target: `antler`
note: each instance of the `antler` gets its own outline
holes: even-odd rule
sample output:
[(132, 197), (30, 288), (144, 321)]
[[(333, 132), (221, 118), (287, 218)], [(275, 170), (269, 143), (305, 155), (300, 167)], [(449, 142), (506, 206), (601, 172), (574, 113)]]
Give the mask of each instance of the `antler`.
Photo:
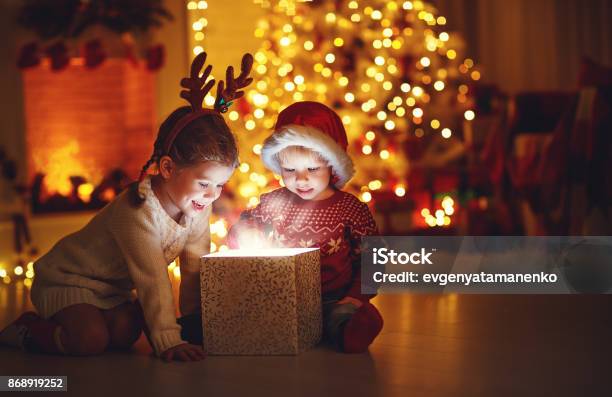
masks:
[(206, 61), (207, 56), (206, 52), (202, 52), (195, 57), (191, 65), (190, 78), (183, 78), (180, 83), (186, 90), (181, 91), (180, 96), (191, 104), (193, 111), (201, 111), (203, 102), (205, 97), (215, 84), (215, 80), (211, 79), (207, 84), (205, 80), (209, 77), (212, 70), (212, 65), (208, 65), (203, 72), (202, 77), (199, 77), (200, 72)]
[(248, 76), (252, 68), (253, 62), (253, 56), (248, 53), (243, 56), (241, 64), (241, 72), (237, 79), (234, 78), (233, 66), (229, 66), (226, 71), (226, 77), (227, 87), (225, 87), (223, 81), (219, 81), (217, 88), (217, 97), (215, 103), (215, 109), (222, 113), (226, 113), (233, 100), (238, 99), (244, 95), (244, 91), (237, 91), (249, 85), (254, 80)]

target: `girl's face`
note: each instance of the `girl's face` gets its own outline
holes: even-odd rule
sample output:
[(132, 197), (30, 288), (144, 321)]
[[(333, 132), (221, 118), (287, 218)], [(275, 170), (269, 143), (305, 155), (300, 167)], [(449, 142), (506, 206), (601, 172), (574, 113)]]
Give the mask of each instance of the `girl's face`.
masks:
[(171, 171), (164, 176), (164, 190), (170, 205), (171, 211), (170, 215), (175, 219), (180, 219), (180, 215), (193, 216), (201, 212), (220, 196), (223, 187), (234, 172), (234, 168), (224, 164), (212, 161), (205, 161), (192, 166), (180, 167), (174, 165)]
[(294, 151), (287, 155), (280, 155), (281, 174), (284, 183), (288, 190), (305, 200), (322, 200), (331, 196), (334, 192), (330, 185), (331, 175), (331, 167), (324, 161), (311, 153), (300, 151)]

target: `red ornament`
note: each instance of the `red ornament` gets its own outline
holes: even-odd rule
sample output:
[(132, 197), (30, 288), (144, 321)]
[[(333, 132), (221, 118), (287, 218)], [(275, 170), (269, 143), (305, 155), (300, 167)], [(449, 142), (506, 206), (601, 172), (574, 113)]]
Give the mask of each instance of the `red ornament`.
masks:
[(139, 66), (138, 65), (138, 60), (135, 53), (135, 49), (133, 44), (131, 43), (124, 43), (124, 55), (127, 60), (135, 67)]
[(245, 97), (243, 97), (236, 101), (238, 113), (242, 116), (244, 116), (251, 113), (252, 110), (250, 105), (248, 101), (247, 101)]
[(20, 69), (24, 69), (36, 66), (40, 64), (40, 57), (39, 50), (37, 42), (31, 42), (26, 44), (21, 48), (17, 62), (17, 67)]
[(59, 71), (64, 69), (68, 66), (69, 62), (68, 51), (66, 45), (62, 41), (58, 41), (58, 42), (51, 46), (47, 48), (45, 52), (51, 61), (51, 69), (54, 71)]
[(147, 50), (147, 69), (151, 71), (155, 71), (160, 69), (164, 65), (165, 59), (165, 49), (163, 45), (160, 44), (155, 46), (151, 47)]
[(103, 63), (106, 58), (106, 54), (99, 39), (95, 39), (85, 43), (84, 49), (85, 67), (92, 69), (97, 67)]

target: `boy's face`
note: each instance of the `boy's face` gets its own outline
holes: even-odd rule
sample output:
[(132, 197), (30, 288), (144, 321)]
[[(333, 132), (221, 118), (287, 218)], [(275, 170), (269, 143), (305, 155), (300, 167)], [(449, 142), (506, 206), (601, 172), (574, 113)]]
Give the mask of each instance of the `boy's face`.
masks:
[(322, 200), (333, 195), (333, 190), (330, 185), (331, 173), (331, 167), (326, 164), (326, 162), (314, 155), (301, 151), (299, 152), (291, 152), (290, 155), (280, 156), (281, 175), (284, 183), (288, 190), (305, 200)]

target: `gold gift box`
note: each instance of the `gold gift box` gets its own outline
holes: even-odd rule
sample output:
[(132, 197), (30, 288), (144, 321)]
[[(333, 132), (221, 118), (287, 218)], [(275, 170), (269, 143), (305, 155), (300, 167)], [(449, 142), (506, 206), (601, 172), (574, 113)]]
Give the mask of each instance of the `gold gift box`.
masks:
[(320, 254), (318, 249), (278, 248), (254, 250), (230, 250), (207, 255), (201, 258), (201, 289), (203, 333), (204, 337), (203, 346), (206, 353), (214, 355), (295, 355), (312, 347), (320, 341), (322, 330), (321, 286), (320, 273)]

